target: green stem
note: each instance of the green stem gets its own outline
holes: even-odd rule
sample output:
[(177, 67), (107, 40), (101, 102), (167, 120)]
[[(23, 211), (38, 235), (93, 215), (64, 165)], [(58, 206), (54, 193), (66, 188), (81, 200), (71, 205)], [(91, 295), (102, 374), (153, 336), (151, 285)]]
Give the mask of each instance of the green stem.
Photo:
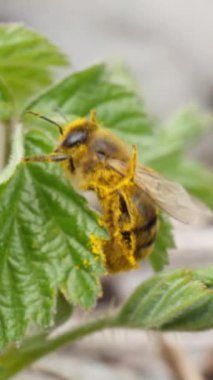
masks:
[(5, 142), (4, 146), (3, 163), (3, 167), (7, 165), (11, 152), (11, 145), (12, 137), (14, 130), (14, 122), (13, 120), (9, 120), (4, 122), (4, 126), (5, 134), (4, 138)]
[(112, 322), (109, 318), (104, 318), (106, 319), (101, 319), (93, 321), (81, 326), (71, 330), (51, 340), (47, 341), (46, 347), (43, 348), (43, 354), (46, 354), (56, 350), (62, 346), (69, 343), (79, 339), (96, 331), (99, 331), (104, 329), (108, 327), (112, 327), (113, 323)]
[(75, 328), (61, 335), (49, 340), (46, 336), (35, 337), (31, 338), (24, 342), (20, 348), (14, 347), (1, 356), (0, 361), (0, 380), (6, 380), (34, 362), (45, 355), (50, 353), (63, 346), (67, 344), (75, 341), (81, 338), (94, 332), (103, 330), (103, 329), (111, 327), (115, 327), (113, 319), (106, 318), (93, 321), (81, 326)]
[(9, 127), (9, 123), (6, 123), (5, 121), (4, 126), (5, 126), (4, 131), (4, 136), (5, 142), (4, 147), (3, 162), (4, 167), (8, 161), (10, 149), (10, 140), (11, 132)]

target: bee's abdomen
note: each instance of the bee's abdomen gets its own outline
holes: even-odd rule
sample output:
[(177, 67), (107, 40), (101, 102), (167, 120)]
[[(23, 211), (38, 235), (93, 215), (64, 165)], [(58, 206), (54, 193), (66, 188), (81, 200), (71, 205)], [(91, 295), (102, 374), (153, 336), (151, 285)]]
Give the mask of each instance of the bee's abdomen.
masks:
[(148, 255), (152, 250), (157, 234), (157, 210), (155, 206), (148, 196), (138, 187), (134, 184), (129, 184), (113, 192), (107, 197), (101, 199), (104, 216), (103, 221), (109, 233), (109, 239), (104, 239), (102, 243), (102, 249), (105, 257), (107, 270), (111, 273), (115, 273), (129, 270), (137, 268), (140, 260)]
[(157, 215), (155, 212), (155, 214), (149, 221), (134, 229), (132, 231), (135, 235), (136, 241), (135, 256), (136, 260), (144, 257), (148, 255), (151, 251), (155, 242), (157, 234)]

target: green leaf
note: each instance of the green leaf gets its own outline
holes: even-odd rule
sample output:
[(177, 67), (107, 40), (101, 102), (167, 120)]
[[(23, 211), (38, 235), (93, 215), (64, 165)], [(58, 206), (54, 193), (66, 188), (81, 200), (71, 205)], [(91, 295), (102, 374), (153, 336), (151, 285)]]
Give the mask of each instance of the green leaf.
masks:
[(144, 140), (140, 148), (143, 153), (143, 158), (144, 162), (157, 170), (171, 179), (180, 183), (193, 195), (205, 203), (208, 207), (213, 208), (213, 174), (200, 163), (193, 162), (186, 158), (186, 152), (188, 148), (197, 141), (199, 137), (203, 135), (208, 130), (212, 124), (212, 116), (200, 110), (192, 108), (181, 112), (176, 115), (165, 125), (163, 125), (157, 129), (154, 135)]
[(115, 59), (107, 64), (107, 66), (109, 69), (111, 78), (115, 84), (116, 83), (126, 87), (125, 88), (131, 91), (138, 92), (139, 88), (138, 87), (138, 82), (135, 76), (125, 62), (119, 59)]
[(114, 83), (111, 78), (111, 74), (104, 65), (97, 65), (85, 70), (71, 75), (32, 102), (27, 105), (26, 110), (30, 109), (39, 111), (45, 115), (49, 112), (53, 112), (58, 109), (68, 117), (79, 116), (88, 116), (91, 109), (96, 109), (98, 118), (106, 127), (113, 128), (118, 132), (134, 133), (151, 134), (151, 124), (143, 110), (143, 106), (138, 96), (132, 91), (121, 85)]
[(185, 161), (184, 156), (188, 149), (198, 141), (199, 137), (207, 132), (212, 124), (212, 115), (196, 108), (189, 108), (177, 112), (167, 123), (160, 125), (155, 125), (155, 129), (153, 134), (149, 139), (141, 140), (140, 142), (143, 153), (143, 162), (162, 170), (166, 170), (167, 166), (170, 167), (170, 163), (169, 161), (170, 157), (178, 157)]
[(171, 273), (156, 275), (138, 287), (123, 306), (116, 320), (118, 324), (124, 327), (133, 327), (149, 329), (170, 330), (193, 331), (207, 329), (213, 327), (213, 293), (211, 289), (213, 282), (212, 269), (206, 268), (201, 271), (195, 272), (183, 269), (179, 269)]
[(174, 114), (172, 118), (166, 123), (160, 126), (158, 133), (158, 138), (164, 147), (173, 152), (184, 152), (195, 143), (198, 141), (199, 137), (206, 133), (209, 129), (213, 120), (212, 115), (197, 108), (192, 107), (190, 108), (184, 109)]
[(89, 249), (87, 234), (94, 232), (97, 228), (95, 217), (87, 208), (83, 199), (74, 193), (71, 187), (53, 171), (51, 166), (44, 169), (41, 165), (31, 165), (27, 166), (21, 165), (16, 171), (15, 175), (4, 184), (0, 188), (0, 287), (1, 291), (0, 310), (1, 317), (0, 322), (0, 347), (4, 346), (8, 342), (20, 339), (23, 335), (30, 321), (35, 321), (38, 325), (46, 327), (52, 324), (57, 290), (59, 287), (67, 297), (71, 298), (70, 289), (70, 273), (74, 271), (75, 275), (73, 286), (77, 286), (83, 273), (85, 280), (80, 286), (84, 296), (72, 298), (74, 304), (78, 303), (84, 307), (92, 307), (101, 291), (97, 278), (104, 272), (99, 258), (92, 255)]
[(164, 267), (165, 265), (169, 264), (168, 250), (175, 247), (174, 239), (173, 237), (171, 224), (166, 217), (166, 216), (161, 213), (159, 217), (159, 228), (157, 237), (154, 249), (149, 258), (152, 266), (155, 271), (161, 271)]
[(210, 289), (213, 289), (213, 267), (210, 266), (210, 267), (203, 268), (196, 270), (195, 274), (195, 278), (200, 281), (203, 281), (206, 286)]
[(61, 325), (67, 321), (70, 317), (73, 311), (73, 305), (69, 303), (61, 292), (59, 292), (57, 297), (56, 306), (56, 310), (54, 318), (54, 327), (57, 327)]
[[(52, 73), (51, 68), (59, 66), (63, 66), (67, 64), (67, 60), (57, 47), (50, 43), (46, 38), (31, 30), (26, 28), (19, 24), (0, 24), (0, 94), (4, 92), (4, 88), (7, 87), (14, 102), (19, 106), (23, 104), (29, 96), (34, 95), (36, 91), (40, 90), (52, 82)], [(7, 107), (14, 107), (14, 103), (11, 101), (7, 101)]]
[(210, 208), (213, 209), (213, 173), (201, 164), (195, 161), (193, 162), (188, 160), (182, 161), (177, 161), (177, 165), (175, 165), (175, 169), (173, 174), (178, 182), (180, 182), (190, 193), (201, 201), (205, 204)]

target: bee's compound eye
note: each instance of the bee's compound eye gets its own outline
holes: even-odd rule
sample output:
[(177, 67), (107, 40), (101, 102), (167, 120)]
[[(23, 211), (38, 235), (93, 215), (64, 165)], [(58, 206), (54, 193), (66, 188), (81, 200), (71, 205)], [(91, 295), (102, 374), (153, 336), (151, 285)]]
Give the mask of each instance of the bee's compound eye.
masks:
[(88, 133), (86, 129), (85, 128), (83, 129), (77, 129), (71, 132), (70, 133), (63, 142), (62, 145), (64, 147), (71, 148), (75, 146), (79, 145), (86, 142), (88, 135)]

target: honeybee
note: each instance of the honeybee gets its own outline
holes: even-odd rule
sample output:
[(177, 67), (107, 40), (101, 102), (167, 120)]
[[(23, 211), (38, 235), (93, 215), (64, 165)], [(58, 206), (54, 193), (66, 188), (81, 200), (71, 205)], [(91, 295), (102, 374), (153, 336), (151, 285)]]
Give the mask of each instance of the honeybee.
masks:
[(100, 209), (100, 223), (107, 229), (109, 238), (105, 239), (95, 236), (90, 236), (91, 248), (92, 252), (102, 254), (109, 274), (138, 268), (140, 260), (150, 254), (154, 246), (158, 229), (158, 213), (160, 208), (174, 218), (184, 223), (194, 222), (198, 210), (182, 186), (165, 178), (153, 170), (138, 163), (136, 146), (132, 147), (132, 152), (128, 149), (127, 145), (111, 132), (100, 125), (96, 118), (96, 113), (92, 111), (89, 118), (79, 118), (62, 126), (42, 115), (30, 112), (56, 125), (59, 129), (60, 135), (59, 143), (52, 155), (24, 157), (22, 162), (59, 162), (62, 166), (65, 174), (71, 181), (72, 186), (79, 192), (92, 191), (96, 195)]

